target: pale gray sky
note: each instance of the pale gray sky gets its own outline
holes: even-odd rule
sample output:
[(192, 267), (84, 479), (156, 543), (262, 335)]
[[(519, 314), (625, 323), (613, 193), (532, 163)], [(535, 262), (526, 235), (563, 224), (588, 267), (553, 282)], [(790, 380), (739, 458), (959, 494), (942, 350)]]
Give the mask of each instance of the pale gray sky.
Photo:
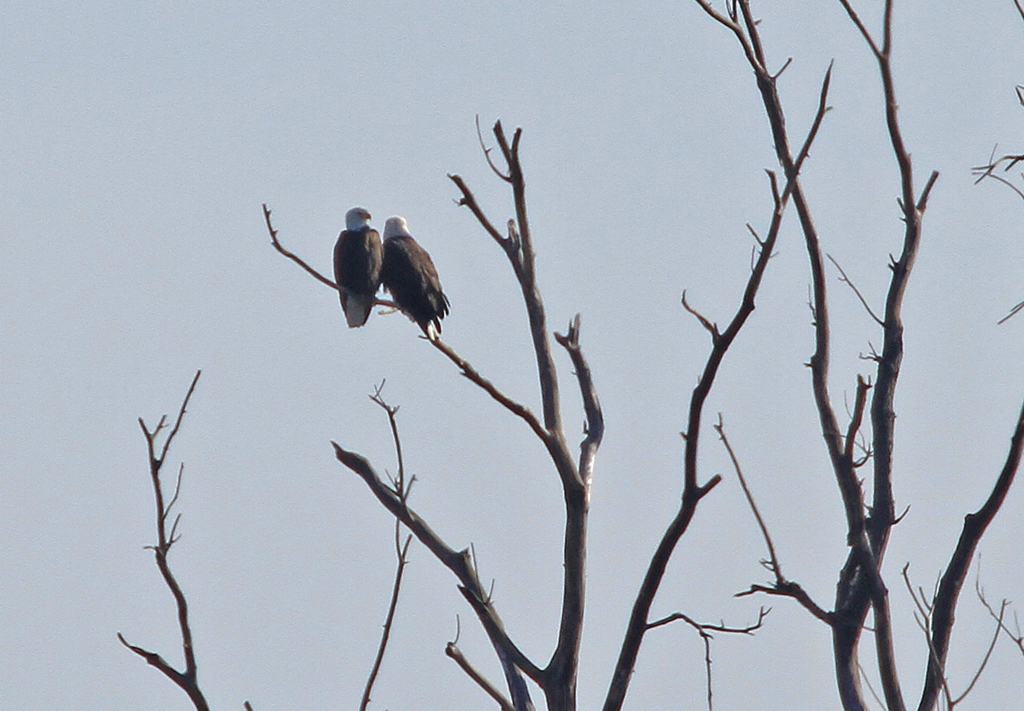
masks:
[[(603, 699), (627, 614), (649, 556), (678, 503), (685, 404), (708, 350), (707, 334), (678, 305), (682, 288), (708, 317), (723, 323), (734, 311), (749, 264), (748, 222), (763, 230), (771, 207), (763, 169), (776, 167), (753, 80), (732, 37), (689, 2), (353, 3), (11, 2), (0, 10), (0, 606), (0, 705), (5, 709), (187, 709), (185, 695), (116, 642), (116, 634), (180, 661), (172, 603), (152, 562), (153, 506), (138, 415), (152, 423), (176, 409), (196, 368), (204, 373), (169, 465), (185, 461), (181, 533), (171, 561), (190, 599), (203, 688), (218, 709), (354, 708), (371, 662), (393, 577), (392, 523), (357, 479), (332, 458), (330, 438), (393, 469), (387, 420), (366, 397), (382, 379), (399, 414), (407, 465), (418, 479), (412, 503), (454, 546), (472, 543), (511, 633), (528, 653), (545, 660), (554, 641), (560, 597), (562, 504), (554, 472), (527, 430), (458, 374), (402, 316), (374, 317), (362, 330), (347, 330), (335, 295), (270, 249), (259, 206), (268, 202), (284, 243), (325, 271), (346, 209), (363, 204), (379, 226), (400, 213), (433, 257), (452, 303), (445, 339), (511, 395), (535, 407), (538, 399), (522, 304), (503, 255), (454, 199), (447, 172), (463, 174), (497, 224), (512, 214), (508, 195), (485, 167), (473, 120), (524, 127), (523, 150), (541, 282), (552, 328), (562, 329), (576, 311), (608, 424), (593, 489), (587, 621), (579, 689), (581, 709)], [(1001, 464), (1024, 390), (1024, 317), (994, 325), (1024, 294), (1023, 202), (995, 182), (974, 187), (970, 173), (993, 149), (1024, 151), (1024, 110), (1016, 102), (1024, 29), (1009, 0), (951, 3), (897, 2), (895, 66), (902, 118), (920, 183), (937, 168), (922, 250), (906, 300), (907, 350), (898, 404), (896, 505), (912, 508), (895, 532), (886, 562), (905, 686), (915, 697), (927, 653), (897, 573), (908, 560), (916, 583), (930, 588), (948, 557), (964, 513), (979, 506)], [(706, 413), (722, 415), (790, 574), (829, 607), (845, 552), (842, 510), (816, 425), (805, 362), (812, 350), (806, 259), (799, 236), (788, 224), (751, 321), (728, 357)], [(779, 84), (794, 132), (806, 130), (828, 61), (836, 59), (829, 113), (804, 175), (824, 244), (877, 307), (901, 236), (893, 162), (884, 136), (876, 66), (837, 2), (757, 4), (768, 52), (777, 66), (794, 58)], [(731, 597), (765, 576), (763, 548), (721, 447), (709, 436), (702, 451), (702, 476), (725, 475), (683, 540), (654, 609), (739, 624), (754, 620), (760, 602), (775, 608), (757, 637), (715, 641), (716, 709), (836, 708), (828, 631), (788, 601)], [(442, 652), (462, 619), (462, 649), (493, 675), (492, 655), (447, 571), (416, 545), (374, 708), (481, 709), (487, 699)], [(701, 643), (690, 630), (676, 626), (648, 635), (626, 708), (700, 708), (704, 693)], [(1017, 487), (981, 547), (982, 579), (991, 597), (1022, 599), (1024, 498)], [(831, 269), (835, 341), (832, 392), (839, 401), (871, 365), (858, 358), (880, 334)], [(967, 708), (1012, 708), (1024, 704), (1020, 655), (1002, 643)], [(991, 630), (973, 594), (964, 591), (950, 664), (954, 688), (964, 685)], [(559, 354), (570, 434), (582, 423), (567, 361)], [(864, 17), (877, 27), (880, 1), (863, 1)]]

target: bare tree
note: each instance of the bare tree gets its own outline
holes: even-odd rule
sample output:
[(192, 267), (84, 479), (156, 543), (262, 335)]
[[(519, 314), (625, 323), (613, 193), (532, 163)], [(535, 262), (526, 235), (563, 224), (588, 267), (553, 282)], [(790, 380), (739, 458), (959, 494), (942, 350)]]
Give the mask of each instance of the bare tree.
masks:
[[(755, 244), (750, 272), (735, 311), (724, 328), (695, 308), (683, 292), (682, 305), (710, 335), (710, 350), (688, 402), (681, 498), (640, 581), (603, 705), (604, 711), (622, 709), (646, 632), (678, 620), (691, 626), (704, 641), (708, 708), (713, 706), (710, 641), (713, 632), (749, 634), (760, 628), (769, 610), (763, 607), (750, 625), (703, 624), (682, 611), (652, 620), (651, 609), (673, 554), (705, 499), (723, 480), (697, 471), (706, 404), (730, 348), (751, 317), (788, 208), (794, 207), (810, 268), (810, 302), (815, 345), (809, 360), (811, 396), (845, 516), (846, 555), (830, 605), (814, 599), (800, 583), (785, 576), (779, 556), (720, 418), (713, 427), (726, 450), (768, 549), (769, 583), (753, 583), (739, 596), (766, 595), (792, 599), (831, 632), (837, 693), (845, 711), (861, 711), (870, 707), (863, 688), (862, 633), (870, 628), (882, 695), (875, 700), (889, 711), (932, 711), (942, 700), (951, 709), (970, 692), (1002, 633), (1021, 648), (1021, 634), (1007, 625), (1005, 601), (997, 611), (981, 598), (996, 623), (989, 650), (964, 692), (954, 696), (945, 673), (956, 607), (978, 544), (1001, 507), (1016, 476), (1024, 443), (1024, 407), (1011, 428), (1009, 451), (979, 510), (966, 514), (961, 534), (934, 592), (914, 588), (904, 567), (904, 578), (926, 638), (919, 650), (927, 662), (917, 703), (908, 702), (895, 652), (885, 556), (897, 517), (893, 498), (895, 398), (904, 352), (902, 303), (924, 235), (924, 216), (939, 174), (933, 171), (921, 182), (902, 134), (892, 59), (894, 1), (885, 0), (880, 31), (870, 30), (849, 0), (837, 0), (877, 65), (887, 134), (899, 177), (894, 189), (901, 212), (902, 248), (889, 262), (890, 275), (884, 306), (876, 311), (833, 259), (841, 280), (854, 291), (881, 331), (881, 349), (870, 356), (871, 374), (857, 376), (854, 404), (843, 423), (828, 389), (832, 348), (825, 251), (800, 174), (828, 114), (832, 67), (824, 68), (818, 102), (806, 135), (792, 136), (777, 86), (788, 61), (775, 70), (762, 40), (761, 25), (748, 0), (727, 0), (720, 11), (707, 0), (694, 0), (710, 19), (734, 37), (753, 75), (781, 172), (766, 171), (772, 208), (762, 227), (747, 226)], [(591, 485), (605, 420), (582, 344), (579, 313), (562, 333), (551, 333), (537, 276), (534, 237), (528, 217), (524, 171), (520, 158), (521, 128), (508, 135), (499, 120), (492, 128), (495, 147), (489, 147), (477, 126), (483, 154), (495, 177), (510, 188), (512, 218), (499, 230), (460, 175), (449, 175), (458, 192), (457, 203), (471, 212), (483, 230), (505, 254), (522, 294), (536, 365), (540, 412), (513, 398), (449, 344), (432, 335), (425, 340), (500, 407), (518, 417), (541, 443), (562, 489), (565, 523), (559, 545), (563, 564), (561, 610), (555, 645), (546, 661), (531, 658), (509, 634), (488, 589), (482, 584), (471, 547), (456, 547), (440, 537), (409, 501), (413, 476), (407, 473), (394, 408), (384, 401), (379, 387), (371, 397), (386, 412), (398, 461), (397, 478), (380, 476), (381, 467), (349, 448), (332, 442), (337, 460), (361, 478), (375, 498), (396, 519), (395, 544), (398, 567), (383, 634), (361, 702), (366, 709), (384, 656), (399, 596), (410, 537), (401, 542), (403, 527), (456, 577), (457, 586), (485, 632), (502, 669), (503, 686), (485, 677), (453, 641), (445, 652), (502, 710), (534, 710), (533, 692), (539, 690), (549, 711), (574, 711), (586, 596), (587, 533)], [(176, 538), (163, 530), (172, 504), (163, 505), (158, 472), (185, 410), (184, 406), (159, 458), (154, 453), (155, 431), (146, 430), (158, 506), (157, 562), (178, 602), (187, 670), (179, 673), (154, 654), (131, 647), (183, 688), (201, 709), (183, 596), (166, 567), (166, 553)], [(564, 426), (552, 336), (571, 361), (585, 426), (575, 452)], [(282, 245), (266, 205), (262, 208), (273, 246), (329, 288), (336, 285)], [(988, 175), (1017, 156), (1009, 156), (986, 167)]]
[[(823, 249), (799, 176), (799, 161), (789, 147), (783, 108), (775, 87), (780, 73), (771, 74), (755, 17), (747, 0), (729, 0), (725, 14), (716, 10), (705, 0), (696, 0), (709, 15), (735, 35), (754, 73), (771, 129), (777, 157), (793, 185), (793, 198), (811, 267), (812, 299), (816, 346), (810, 361), (813, 393), (823, 435), (846, 512), (848, 556), (839, 577), (833, 611), (824, 612), (781, 575), (777, 558), (771, 553), (776, 580), (770, 587), (754, 586), (753, 590), (794, 597), (831, 628), (837, 684), (844, 710), (859, 711), (868, 707), (860, 682), (859, 642), (869, 610), (873, 616), (875, 654), (887, 710), (902, 711), (907, 707), (899, 679), (893, 645), (891, 613), (882, 565), (895, 517), (892, 489), (895, 418), (894, 399), (904, 351), (902, 309), (904, 295), (922, 239), (924, 212), (939, 173), (932, 172), (918, 193), (912, 159), (902, 136), (891, 57), (893, 0), (885, 0), (880, 39), (868, 29), (849, 0), (839, 1), (877, 62), (884, 104), (886, 128), (899, 174), (898, 199), (904, 224), (902, 253), (890, 262), (891, 279), (881, 318), (869, 310), (883, 332), (883, 348), (872, 356), (876, 366), (873, 386), (858, 376), (855, 405), (847, 427), (841, 428), (828, 389), (830, 330)], [(962, 534), (930, 605), (927, 652), (929, 661), (917, 710), (933, 709), (946, 676), (944, 672), (957, 601), (975, 549), (1001, 505), (1017, 471), (1024, 442), (1024, 408), (1014, 429), (1006, 462), (982, 508), (966, 517)], [(870, 458), (858, 459), (854, 444), (863, 423), (871, 432)], [(857, 470), (870, 462), (871, 498), (868, 504)], [(873, 390), (868, 408), (868, 390)]]

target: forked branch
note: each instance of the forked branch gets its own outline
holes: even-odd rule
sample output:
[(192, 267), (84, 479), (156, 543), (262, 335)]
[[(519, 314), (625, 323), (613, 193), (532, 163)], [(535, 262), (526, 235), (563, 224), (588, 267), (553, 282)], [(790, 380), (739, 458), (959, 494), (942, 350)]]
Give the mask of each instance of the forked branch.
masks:
[[(397, 567), (390, 600), (380, 642), (364, 691), (360, 706), (360, 711), (365, 711), (369, 704), (374, 685), (380, 671), (392, 629), (405, 569), (408, 561), (408, 551), (412, 536), (406, 536), (404, 545), (401, 541), (401, 524), (396, 518), (395, 525), (395, 549), (397, 560)], [(401, 444), (396, 418), (398, 407), (391, 406), (384, 399), (382, 393), (384, 384), (382, 381), (370, 399), (383, 409), (387, 415), (393, 436), (398, 468), (394, 481), (394, 488), (401, 500), (407, 501), (413, 479), (406, 481)]]
[(178, 433), (191, 398), (195, 390), (201, 371), (197, 371), (186, 394), (173, 425), (162, 445), (157, 442), (159, 435), (167, 426), (167, 416), (162, 416), (156, 427), (151, 430), (142, 418), (138, 420), (147, 444), (150, 476), (154, 490), (156, 509), (157, 544), (147, 547), (153, 550), (157, 566), (175, 601), (185, 663), (185, 670), (178, 670), (156, 653), (128, 643), (122, 634), (118, 632), (118, 638), (124, 646), (144, 659), (170, 679), (187, 694), (197, 711), (208, 711), (209, 707), (197, 682), (197, 668), (185, 594), (171, 571), (168, 561), (168, 555), (175, 541), (175, 524), (168, 532), (167, 522), (180, 489), (180, 472), (170, 502), (165, 504), (161, 480), (161, 470), (171, 445)]
[(574, 461), (568, 447), (561, 419), (557, 371), (553, 360), (544, 306), (535, 274), (535, 257), (525, 198), (525, 181), (519, 154), (522, 130), (516, 129), (510, 142), (499, 120), (493, 127), (493, 133), (505, 165), (504, 169), (497, 167), (481, 137), (481, 146), (491, 170), (511, 186), (515, 218), (508, 220), (508, 237), (502, 236), (478, 204), (472, 192), (459, 175), (448, 175), (463, 195), (456, 203), (467, 207), (487, 233), (501, 246), (509, 261), (521, 289), (527, 313), (537, 366), (543, 416), (540, 421), (525, 407), (505, 396), (442, 342), (434, 342), (465, 374), (505, 407), (526, 421), (544, 443), (561, 480), (566, 513), (563, 547), (563, 588), (561, 616), (556, 647), (538, 682), (545, 693), (548, 707), (553, 711), (574, 709), (579, 647), (582, 633), (585, 590), (586, 534), (589, 505), (589, 481), (592, 475), (594, 458), (603, 433), (603, 419), (588, 366), (580, 348), (578, 316), (565, 335), (556, 334), (556, 339), (566, 350), (575, 367), (587, 422), (579, 462)]
[[(686, 531), (699, 503), (722, 479), (717, 474), (702, 484), (698, 483), (697, 460), (704, 403), (709, 395), (724, 357), (755, 308), (755, 299), (776, 244), (786, 206), (797, 189), (798, 167), (791, 161), (788, 165), (785, 188), (780, 192), (774, 175), (769, 172), (773, 205), (769, 227), (763, 240), (758, 239), (757, 254), (738, 309), (724, 331), (719, 332), (712, 322), (685, 305), (712, 334), (712, 348), (690, 400), (686, 429), (683, 433), (685, 442), (682, 502), (675, 518), (668, 526), (650, 563), (636, 598), (607, 696), (603, 707), (604, 711), (619, 711), (622, 707), (649, 618), (650, 609), (676, 545)], [(774, 79), (765, 68), (755, 23), (751, 20), (749, 34), (745, 33), (735, 14), (726, 17), (711, 8), (707, 2), (696, 0), (703, 9), (737, 35), (762, 88), (774, 96)], [(826, 73), (821, 92), (819, 106), (800, 154), (806, 156), (828, 109), (827, 96), (830, 74)], [(786, 135), (780, 104), (772, 104), (778, 110), (771, 113), (773, 134)], [(729, 7), (743, 7), (744, 3), (738, 2)]]
[(398, 492), (383, 481), (368, 460), (358, 454), (343, 449), (337, 443), (332, 442), (337, 460), (361, 477), (381, 504), (413, 534), (444, 565), (454, 574), (459, 581), (461, 590), (477, 614), (493, 644), (505, 651), (516, 666), (532, 678), (540, 678), (541, 670), (521, 652), (506, 634), (503, 624), (490, 599), (489, 594), (479, 580), (476, 568), (468, 549), (457, 551), (451, 548), (411, 507)]
[(759, 592), (793, 598), (818, 619), (832, 626), (832, 614), (821, 608), (799, 584), (789, 580), (785, 577), (771, 537), (754, 499), (736, 455), (725, 434), (721, 414), (719, 414), (719, 421), (714, 427), (727, 451), (742, 489), (764, 539), (769, 552), (769, 560), (761, 563), (775, 576), (775, 582), (770, 586), (754, 584), (747, 591), (736, 593), (737, 598)]
[(762, 626), (764, 620), (771, 608), (760, 607), (757, 622), (743, 627), (731, 627), (724, 624), (714, 624), (700, 623), (682, 612), (675, 612), (663, 618), (648, 624), (648, 630), (669, 624), (675, 621), (682, 621), (697, 631), (704, 645), (707, 698), (708, 711), (713, 711), (712, 666), (711, 649), (710, 645), (714, 637), (713, 633), (717, 632), (729, 634), (742, 634), (751, 635)]

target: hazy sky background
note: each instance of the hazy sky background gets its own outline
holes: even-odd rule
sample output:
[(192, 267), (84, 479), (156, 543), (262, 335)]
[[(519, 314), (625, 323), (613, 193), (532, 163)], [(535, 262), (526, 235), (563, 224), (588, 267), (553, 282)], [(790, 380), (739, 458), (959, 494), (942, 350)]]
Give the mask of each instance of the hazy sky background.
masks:
[[(356, 477), (333, 460), (331, 438), (393, 472), (394, 457), (385, 415), (366, 398), (380, 381), (399, 414), (407, 467), (418, 479), (411, 503), (455, 547), (472, 544), (512, 636), (541, 663), (555, 640), (560, 597), (562, 504), (557, 478), (528, 430), (468, 382), (399, 315), (374, 316), (363, 330), (346, 329), (336, 295), (271, 250), (259, 208), (268, 202), (284, 243), (325, 272), (347, 208), (365, 205), (378, 225), (401, 213), (436, 263), (453, 307), (444, 338), (505, 391), (536, 409), (539, 398), (522, 302), (504, 257), (455, 198), (447, 172), (464, 175), (497, 225), (511, 216), (510, 198), (483, 162), (473, 120), (523, 127), (522, 155), (549, 326), (562, 330), (576, 311), (608, 425), (593, 484), (588, 606), (579, 688), (581, 709), (601, 702), (642, 570), (678, 504), (685, 405), (708, 351), (708, 336), (678, 304), (681, 290), (713, 321), (730, 319), (748, 271), (751, 242), (744, 223), (764, 231), (772, 208), (763, 169), (777, 167), (751, 75), (732, 36), (688, 2), (353, 3), (10, 2), (0, 7), (0, 703), (3, 709), (188, 709), (185, 694), (117, 643), (116, 632), (181, 664), (172, 601), (153, 564), (154, 512), (138, 415), (151, 423), (176, 410), (196, 369), (204, 372), (167, 470), (184, 461), (181, 535), (170, 560), (190, 600), (202, 686), (217, 709), (355, 708), (376, 647), (393, 576), (392, 522)], [(894, 64), (903, 124), (921, 187), (932, 169), (942, 171), (929, 205), (921, 254), (905, 303), (907, 351), (897, 403), (896, 506), (912, 508), (894, 533), (886, 564), (905, 691), (915, 702), (927, 653), (898, 573), (907, 561), (915, 583), (930, 589), (948, 558), (965, 513), (980, 506), (1003, 461), (1024, 388), (1024, 317), (995, 324), (1024, 294), (1023, 202), (995, 182), (973, 187), (970, 169), (1000, 151), (1024, 151), (1024, 116), (1013, 87), (1024, 80), (1024, 26), (1009, 0), (953, 3), (897, 2)], [(706, 414), (721, 413), (775, 538), (785, 570), (828, 609), (845, 552), (842, 509), (817, 426), (805, 363), (812, 350), (806, 258), (790, 215), (751, 320), (726, 360)], [(827, 62), (835, 58), (832, 107), (803, 174), (823, 243), (880, 310), (888, 277), (886, 257), (900, 246), (896, 174), (883, 127), (877, 68), (838, 2), (756, 3), (773, 66), (794, 58), (779, 83), (795, 137), (807, 130)], [(754, 621), (760, 603), (775, 608), (756, 637), (714, 641), (716, 709), (837, 708), (828, 630), (789, 601), (731, 597), (766, 576), (763, 546), (723, 450), (706, 429), (701, 478), (724, 474), (680, 546), (653, 610), (736, 624)], [(490, 702), (442, 652), (461, 618), (463, 651), (497, 680), (493, 654), (447, 572), (416, 544), (374, 709), (483, 709)], [(627, 709), (702, 708), (703, 648), (692, 630), (678, 625), (651, 632), (639, 660)], [(1024, 601), (1023, 496), (1017, 486), (981, 547), (981, 578), (991, 598)], [(840, 407), (881, 333), (829, 267), (835, 338), (831, 388)], [(950, 665), (953, 690), (962, 689), (987, 645), (992, 628), (973, 593), (974, 572), (961, 600)], [(1020, 655), (1004, 640), (965, 709), (1024, 706)], [(574, 439), (583, 423), (567, 360), (558, 352), (567, 429)], [(871, 28), (878, 28), (880, 1), (857, 2)]]

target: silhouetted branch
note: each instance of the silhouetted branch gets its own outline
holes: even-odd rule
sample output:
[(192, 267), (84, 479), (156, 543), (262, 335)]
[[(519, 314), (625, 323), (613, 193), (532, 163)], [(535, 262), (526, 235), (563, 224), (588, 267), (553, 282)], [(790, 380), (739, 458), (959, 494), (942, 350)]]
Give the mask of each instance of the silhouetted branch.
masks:
[[(684, 464), (684, 484), (681, 506), (675, 518), (667, 528), (649, 566), (633, 607), (627, 630), (604, 705), (604, 711), (619, 711), (622, 706), (643, 637), (647, 629), (649, 610), (676, 545), (687, 529), (699, 502), (721, 480), (717, 474), (701, 486), (697, 479), (697, 456), (703, 407), (712, 387), (720, 365), (727, 351), (754, 309), (756, 295), (775, 246), (787, 202), (799, 188), (795, 166), (790, 162), (787, 166), (787, 180), (784, 190), (780, 193), (774, 176), (769, 171), (774, 207), (769, 228), (747, 282), (740, 306), (727, 328), (715, 337), (717, 327), (708, 328), (709, 319), (700, 317), (702, 323), (713, 335), (712, 349), (699, 380), (691, 396), (686, 430), (682, 433), (685, 441)], [(734, 32), (739, 40), (756, 75), (768, 108), (772, 130), (777, 140), (787, 141), (781, 107), (774, 89), (774, 80), (765, 68), (755, 23), (750, 18), (746, 34), (733, 13), (728, 18), (714, 10), (703, 0), (696, 1), (710, 15)], [(829, 74), (826, 74), (816, 115), (801, 153), (806, 154), (828, 108), (826, 104)], [(729, 6), (746, 11), (744, 1)], [(769, 102), (769, 94), (775, 98)]]
[[(369, 704), (373, 687), (380, 670), (389, 639), (398, 602), (404, 571), (408, 561), (407, 555), (412, 536), (406, 536), (404, 546), (401, 542), (401, 522), (395, 519), (395, 549), (397, 560), (397, 566), (392, 593), (377, 653), (368, 678), (360, 706), (360, 711), (365, 711)], [(401, 443), (396, 418), (399, 407), (389, 405), (382, 396), (384, 381), (376, 388), (371, 400), (385, 411), (391, 428), (398, 467), (398, 471), (394, 481), (394, 489), (403, 502), (407, 500), (413, 480), (406, 482)]]
[(525, 196), (525, 182), (519, 157), (519, 145), (523, 129), (516, 128), (511, 145), (499, 120), (492, 128), (507, 166), (507, 175), (494, 168), (501, 178), (512, 185), (516, 220), (510, 225), (518, 235), (518, 239), (505, 238), (500, 235), (478, 205), (474, 196), (460, 176), (449, 174), (450, 178), (462, 192), (462, 198), (456, 203), (468, 207), (483, 227), (504, 250), (512, 265), (523, 294), (538, 364), (545, 427), (552, 432), (560, 430), (560, 418), (558, 404), (557, 373), (551, 356), (543, 304), (536, 284), (532, 238), (527, 215)]
[(286, 257), (292, 260), (320, 282), (336, 290), (338, 288), (335, 282), (321, 274), (302, 259), (290, 251), (283, 247), (278, 238), (278, 235), (271, 222), (271, 212), (265, 202), (262, 207), (267, 228), (273, 245), (276, 250)]
[[(460, 590), (473, 608), (499, 655), (506, 654), (514, 666), (536, 680), (541, 677), (542, 671), (518, 649), (505, 632), (502, 622), (479, 578), (469, 550), (455, 551), (420, 518), (397, 491), (385, 484), (368, 461), (360, 455), (343, 449), (337, 443), (331, 442), (338, 460), (361, 477), (381, 504), (416, 536), (439, 561), (455, 574), (460, 583)], [(510, 673), (506, 666), (506, 674)]]
[(983, 605), (991, 616), (1000, 622), (1000, 626), (1002, 630), (1014, 643), (1023, 656), (1024, 654), (1024, 632), (1022, 632), (1016, 613), (1014, 614), (1016, 631), (1012, 631), (1002, 620), (1001, 622), (1005, 608), (1010, 602), (1004, 598), (1001, 604), (1001, 608), (998, 616), (995, 612), (984, 596), (984, 592), (980, 585), (976, 580), (976, 593)]
[(959, 540), (939, 584), (938, 590), (934, 598), (931, 629), (931, 652), (919, 711), (927, 711), (932, 708), (940, 686), (954, 621), (954, 614), (958, 598), (976, 548), (988, 527), (1000, 509), (1013, 482), (1019, 466), (1024, 445), (1024, 406), (1022, 406), (1004, 466), (987, 499), (979, 510), (966, 515)]
[(744, 627), (730, 627), (723, 624), (716, 625), (698, 622), (681, 612), (676, 612), (647, 625), (648, 630), (680, 620), (685, 622), (699, 633), (705, 649), (705, 661), (708, 711), (713, 711), (712, 674), (712, 662), (710, 650), (710, 643), (713, 638), (712, 632), (718, 632), (736, 634), (752, 634), (762, 626), (764, 619), (770, 611), (770, 608), (760, 607), (757, 622)]
[(842, 282), (848, 285), (858, 298), (865, 309), (874, 321), (879, 325), (884, 327), (884, 322), (877, 317), (859, 290), (849, 278), (838, 262), (829, 254), (828, 258), (840, 272)]
[(1004, 317), (997, 322), (997, 325), (1001, 325), (1008, 320), (1013, 316), (1022, 310), (1024, 310), (1024, 300), (1013, 307), (1009, 313)]
[(954, 699), (950, 700), (949, 707), (951, 709), (965, 699), (973, 689), (986, 667), (990, 659), (1003, 626), (1003, 617), (1009, 601), (1003, 600), (998, 614), (996, 617), (996, 625), (992, 639), (988, 648), (979, 666), (971, 680), (965, 689), (959, 696)]
[(800, 585), (785, 578), (769, 532), (750, 491), (738, 460), (725, 434), (721, 414), (719, 414), (719, 421), (714, 427), (727, 451), (748, 503), (753, 513), (769, 551), (769, 560), (761, 562), (775, 577), (775, 582), (772, 586), (752, 585), (749, 590), (739, 593), (735, 596), (741, 597), (758, 592), (790, 597), (796, 600), (817, 618), (830, 625), (832, 624), (831, 615), (814, 602)]
[[(686, 311), (695, 317), (702, 326), (708, 331), (711, 336), (713, 346), (721, 336), (716, 325), (699, 312), (690, 306), (686, 297), (686, 290), (684, 289), (682, 293), (681, 304)], [(757, 239), (756, 234), (754, 239)]]
[(579, 466), (573, 459), (568, 448), (561, 419), (557, 372), (551, 351), (544, 306), (535, 275), (535, 258), (525, 196), (525, 181), (519, 154), (522, 130), (517, 128), (509, 141), (501, 123), (497, 120), (492, 130), (508, 171), (502, 171), (492, 161), (486, 148), (485, 155), (492, 170), (512, 188), (515, 219), (508, 221), (508, 238), (502, 237), (478, 205), (472, 192), (458, 175), (448, 175), (463, 194), (456, 204), (468, 207), (488, 234), (501, 246), (510, 262), (523, 295), (536, 359), (542, 406), (542, 422), (538, 422), (532, 412), (501, 393), (447, 346), (439, 341), (434, 344), (461, 368), (464, 374), (483, 388), (504, 406), (525, 420), (544, 443), (561, 479), (566, 512), (563, 546), (563, 588), (561, 616), (556, 647), (541, 679), (535, 679), (545, 693), (548, 707), (553, 711), (574, 708), (579, 646), (582, 633), (585, 591), (586, 521), (589, 508), (589, 488), (583, 481), (592, 475), (593, 458), (603, 431), (603, 423), (587, 365), (578, 346), (578, 322), (563, 344), (575, 364), (588, 421), (588, 435), (582, 446)]
[(177, 500), (180, 489), (180, 470), (174, 493), (169, 504), (165, 505), (160, 473), (170, 447), (178, 432), (201, 373), (197, 371), (186, 394), (170, 432), (160, 447), (157, 443), (157, 437), (166, 426), (166, 415), (162, 416), (156, 427), (150, 430), (142, 418), (137, 419), (147, 442), (150, 475), (154, 490), (156, 509), (157, 545), (146, 546), (153, 550), (158, 568), (175, 601), (185, 663), (184, 671), (177, 670), (158, 654), (128, 643), (122, 634), (118, 632), (118, 638), (124, 646), (141, 657), (168, 677), (188, 695), (197, 711), (208, 711), (209, 707), (197, 681), (197, 669), (185, 595), (169, 567), (167, 557), (175, 541), (176, 519), (169, 535), (166, 525), (172, 507)]
[(498, 703), (502, 711), (517, 711), (508, 699), (467, 660), (462, 652), (453, 641), (446, 645), (446, 655), (453, 659), (473, 681), (479, 685), (488, 695)]
[(396, 520), (396, 536), (397, 568), (391, 597), (378, 650), (366, 684), (360, 706), (360, 711), (365, 711), (369, 704), (373, 687), (380, 670), (389, 639), (396, 610), (404, 572), (408, 560), (407, 555), (412, 536), (407, 536), (404, 545), (399, 545), (399, 535), (400, 525)]
[[(480, 208), (472, 192), (461, 177), (455, 174), (448, 174), (449, 179), (453, 181), (462, 193), (462, 197), (455, 204), (467, 207), (474, 215), (487, 232), (509, 255), (510, 260), (515, 259), (509, 250), (513, 247), (511, 238), (503, 237), (493, 225)], [(500, 177), (505, 178), (499, 174)]]
[(550, 437), (548, 432), (529, 408), (519, 403), (503, 393), (489, 380), (481, 375), (467, 360), (462, 357), (450, 346), (439, 339), (429, 339), (432, 345), (444, 354), (461, 370), (463, 375), (486, 392), (496, 401), (512, 413), (524, 420), (545, 445), (549, 447)]
[(564, 335), (556, 332), (554, 336), (557, 342), (567, 351), (574, 367), (581, 393), (586, 419), (584, 430), (585, 436), (580, 445), (580, 456), (578, 469), (583, 482), (588, 483), (592, 477), (595, 456), (602, 439), (604, 431), (604, 422), (602, 410), (594, 386), (590, 369), (579, 343), (580, 327), (580, 315), (576, 314)]
[(501, 171), (493, 161), (490, 155), (492, 149), (487, 147), (482, 134), (479, 115), (475, 115), (475, 123), (478, 139), (482, 151), (489, 166), (496, 176), (502, 180), (509, 183), (513, 180), (510, 175)]

